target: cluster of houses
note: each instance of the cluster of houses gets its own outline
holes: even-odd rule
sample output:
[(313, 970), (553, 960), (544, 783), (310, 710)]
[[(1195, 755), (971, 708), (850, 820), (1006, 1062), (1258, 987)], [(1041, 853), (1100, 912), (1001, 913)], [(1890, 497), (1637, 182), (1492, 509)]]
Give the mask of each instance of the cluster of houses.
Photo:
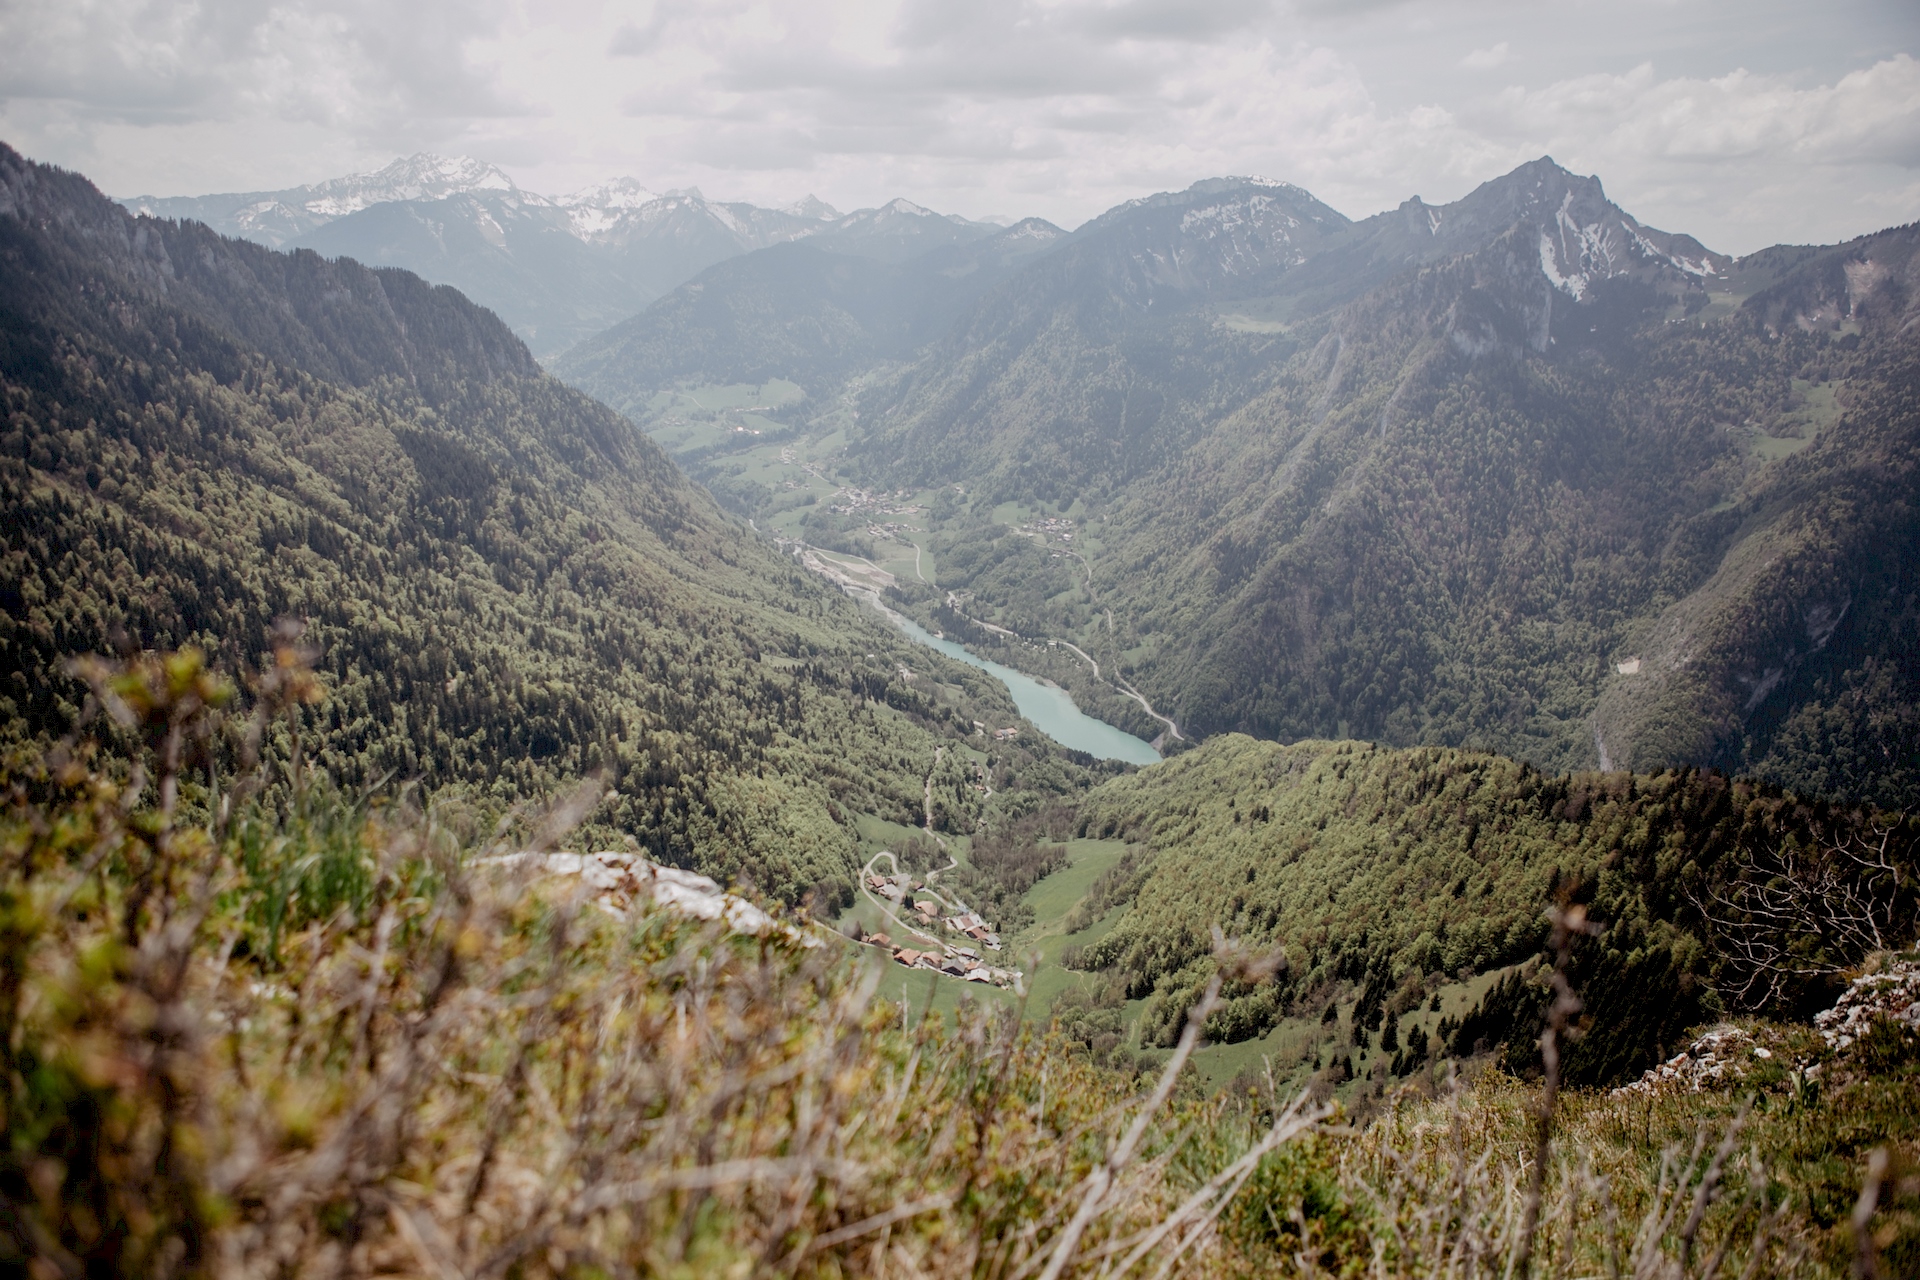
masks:
[(999, 936), (975, 913), (968, 911), (948, 917), (945, 922), (949, 928), (966, 936), (992, 950), (999, 950), (1001, 945)]
[(1064, 541), (1070, 541), (1074, 538), (1075, 524), (1072, 520), (1055, 517), (1043, 517), (1031, 523), (1027, 528), (1057, 537)]
[(897, 963), (909, 968), (930, 970), (966, 981), (985, 983), (1003, 987), (1018, 986), (1018, 975), (1012, 971), (988, 965), (972, 949), (964, 947), (948, 947), (943, 950), (922, 950), (896, 945), (886, 933), (874, 933), (863, 938), (866, 943), (889, 952)]
[[(870, 871), (866, 877), (866, 886), (873, 892), (897, 902), (904, 897), (909, 883), (913, 887), (919, 887), (919, 881), (900, 883)], [(904, 875), (901, 880), (906, 881)]]
[[(922, 883), (903, 874), (894, 879), (869, 871), (864, 879), (867, 889), (905, 907), (907, 919), (931, 931), (941, 926), (988, 950), (999, 951), (1003, 943), (999, 935), (976, 913), (963, 907), (942, 919), (940, 904), (930, 895), (913, 900), (911, 890), (922, 888)], [(1001, 986), (1019, 986), (1018, 973), (985, 964), (979, 950), (959, 943), (938, 943), (926, 950), (896, 944), (886, 933), (874, 933), (863, 938), (866, 943), (887, 949), (897, 962), (907, 967), (929, 969), (968, 981), (986, 982)]]
[[(908, 909), (926, 925), (944, 924), (947, 928), (987, 947), (992, 950), (1000, 950), (1001, 939), (986, 921), (970, 910), (964, 910), (941, 919), (940, 904), (930, 897), (924, 897), (908, 905)], [(895, 901), (904, 900), (906, 892), (901, 885), (884, 877), (870, 873), (867, 878), (868, 888)]]
[[(830, 513), (837, 514), (871, 513), (869, 519), (874, 515), (916, 515), (925, 513), (928, 508), (903, 501), (911, 495), (905, 490), (892, 494), (872, 492), (848, 485), (835, 493), (827, 508)], [(889, 524), (888, 529), (909, 527)]]

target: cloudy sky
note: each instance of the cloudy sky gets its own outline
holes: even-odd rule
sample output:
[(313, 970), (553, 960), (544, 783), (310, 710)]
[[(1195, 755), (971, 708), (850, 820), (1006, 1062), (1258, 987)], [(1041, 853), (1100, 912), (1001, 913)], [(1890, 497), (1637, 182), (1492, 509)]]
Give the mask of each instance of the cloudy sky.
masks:
[(810, 0), (314, 0), (0, 0), (0, 137), (30, 155), (84, 171), (109, 193), (166, 195), (281, 188), (372, 167), (421, 149), (499, 163), (523, 186), (551, 194), (628, 173), (656, 189), (698, 186), (709, 195), (781, 204), (809, 191), (845, 209), (900, 196), (969, 216), (1038, 214), (1070, 227), (1124, 199), (1222, 173), (1255, 173), (1296, 182), (1355, 217), (1417, 194), (1438, 203), (1541, 153), (1603, 178), (1612, 196), (1642, 219), (1738, 253), (1780, 241), (1828, 241), (1920, 217), (1920, 0)]

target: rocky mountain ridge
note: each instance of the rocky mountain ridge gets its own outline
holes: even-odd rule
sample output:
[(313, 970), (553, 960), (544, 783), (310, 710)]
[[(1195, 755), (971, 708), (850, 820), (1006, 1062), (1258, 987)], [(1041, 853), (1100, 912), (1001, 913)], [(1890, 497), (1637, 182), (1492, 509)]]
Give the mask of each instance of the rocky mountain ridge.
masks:
[(695, 189), (657, 193), (628, 176), (555, 197), (524, 190), (499, 168), (467, 157), (443, 158), (422, 152), (371, 172), (284, 190), (189, 197), (136, 197), (120, 202), (137, 214), (202, 221), (217, 231), (278, 248), (310, 248), (329, 257), (350, 257), (372, 266), (397, 266), (456, 287), (495, 311), (545, 359), (635, 313), (676, 285), (717, 262), (778, 243), (816, 238), (837, 252), (898, 262), (944, 245), (957, 245), (1000, 233), (1002, 228), (928, 210), (904, 200), (844, 215), (811, 195), (779, 209), (708, 199)]

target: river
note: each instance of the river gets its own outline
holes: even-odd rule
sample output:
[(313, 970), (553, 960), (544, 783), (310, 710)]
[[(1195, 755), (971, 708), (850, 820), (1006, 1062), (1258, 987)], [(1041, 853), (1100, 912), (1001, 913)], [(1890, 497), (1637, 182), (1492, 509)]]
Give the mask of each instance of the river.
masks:
[(1064, 689), (1041, 682), (1017, 670), (978, 657), (957, 643), (938, 638), (906, 617), (882, 606), (883, 614), (908, 637), (957, 660), (983, 670), (1000, 680), (1008, 689), (1020, 713), (1058, 743), (1101, 759), (1117, 759), (1140, 765), (1156, 763), (1162, 758), (1149, 743), (1082, 712)]

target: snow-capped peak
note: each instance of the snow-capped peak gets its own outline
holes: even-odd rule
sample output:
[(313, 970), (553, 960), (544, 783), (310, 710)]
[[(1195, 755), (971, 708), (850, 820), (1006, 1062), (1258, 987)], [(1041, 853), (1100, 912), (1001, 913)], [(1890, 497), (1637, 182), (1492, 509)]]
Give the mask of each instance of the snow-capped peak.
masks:
[(1059, 238), (1066, 234), (1062, 229), (1037, 217), (1031, 217), (1012, 224), (1001, 236), (1007, 241), (1033, 240), (1051, 240)]
[(353, 174), (304, 188), (301, 204), (306, 211), (321, 218), (337, 218), (377, 204), (395, 201), (434, 200), (474, 191), (502, 191), (522, 194), (509, 176), (495, 166), (470, 157), (443, 157), (423, 153), (397, 160), (373, 173)]
[(555, 203), (563, 208), (625, 209), (638, 207), (660, 198), (657, 194), (632, 177), (626, 176), (592, 186), (555, 198)]
[(1716, 275), (1714, 256), (1688, 237), (1674, 236), (1646, 227), (1599, 196), (1596, 181), (1591, 192), (1565, 191), (1549, 223), (1543, 221), (1539, 231), (1539, 252), (1542, 272), (1553, 286), (1578, 301), (1585, 300), (1594, 282), (1615, 276), (1632, 274), (1649, 269), (1674, 269), (1691, 276)]
[(835, 208), (810, 193), (804, 197), (781, 208), (779, 212), (798, 217), (825, 222), (838, 220), (842, 215)]
[(1188, 195), (1215, 195), (1250, 187), (1302, 195), (1310, 194), (1291, 183), (1259, 175), (1229, 175), (1215, 178), (1203, 179), (1192, 184), (1187, 190)]
[(931, 210), (911, 202), (903, 198), (896, 198), (883, 206), (879, 212), (924, 217), (938, 216)]

